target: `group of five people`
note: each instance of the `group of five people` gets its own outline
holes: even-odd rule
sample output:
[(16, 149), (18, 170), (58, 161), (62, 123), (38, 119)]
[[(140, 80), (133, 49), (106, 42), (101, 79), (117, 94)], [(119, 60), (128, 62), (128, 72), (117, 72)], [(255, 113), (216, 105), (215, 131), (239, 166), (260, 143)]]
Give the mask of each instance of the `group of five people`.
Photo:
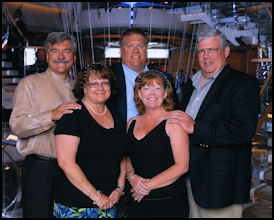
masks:
[(241, 217), (243, 204), (249, 201), (249, 194), (251, 182), (251, 140), (254, 135), (260, 110), (259, 87), (256, 78), (231, 68), (227, 61), (230, 51), (223, 34), (216, 30), (202, 27), (197, 35), (197, 47), (198, 59), (201, 69), (189, 79), (184, 87), (181, 104), (179, 103), (172, 78), (169, 74), (148, 68), (146, 54), (148, 39), (140, 28), (129, 29), (122, 34), (120, 42), (121, 62), (108, 68), (99, 64), (91, 64), (84, 67), (78, 74), (75, 83), (70, 79), (69, 72), (76, 58), (76, 42), (73, 36), (60, 32), (50, 33), (45, 42), (46, 55), (48, 68), (45, 72), (26, 76), (17, 86), (13, 102), (13, 110), (9, 122), (12, 130), (19, 138), (17, 142), (17, 150), (25, 156), (22, 175), (22, 187), (23, 217), (119, 217), (123, 218), (132, 217), (140, 218), (144, 217)]

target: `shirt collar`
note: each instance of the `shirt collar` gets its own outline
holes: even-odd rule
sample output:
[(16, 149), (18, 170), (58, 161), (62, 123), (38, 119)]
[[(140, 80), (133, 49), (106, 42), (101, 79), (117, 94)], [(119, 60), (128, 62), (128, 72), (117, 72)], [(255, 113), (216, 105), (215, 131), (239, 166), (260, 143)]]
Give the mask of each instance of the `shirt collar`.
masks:
[[(192, 75), (191, 79), (193, 82), (194, 85), (196, 83), (194, 82), (199, 83), (200, 83), (202, 74), (202, 70), (199, 70), (196, 74)], [(227, 64), (227, 61), (224, 66), (213, 76), (207, 79), (213, 79), (214, 82), (216, 79), (223, 69)]]
[(60, 76), (52, 71), (48, 68), (47, 71), (48, 74), (55, 80), (65, 85), (66, 86), (70, 85), (71, 87), (72, 85), (72, 81), (69, 76), (68, 78), (67, 76), (67, 79), (64, 79)]
[[(123, 62), (122, 63), (122, 64), (124, 71), (131, 73), (134, 73), (129, 75), (136, 75), (140, 74), (131, 69)], [(145, 70), (143, 71), (148, 71), (149, 69), (147, 65), (145, 65)]]

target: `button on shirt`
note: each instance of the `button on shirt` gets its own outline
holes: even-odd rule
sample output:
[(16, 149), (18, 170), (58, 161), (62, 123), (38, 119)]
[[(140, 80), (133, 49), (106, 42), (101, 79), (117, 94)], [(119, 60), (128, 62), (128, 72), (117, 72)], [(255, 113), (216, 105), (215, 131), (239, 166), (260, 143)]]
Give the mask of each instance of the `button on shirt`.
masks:
[[(139, 114), (134, 101), (134, 88), (135, 80), (139, 73), (136, 72), (132, 70), (126, 65), (123, 62), (122, 64), (125, 77), (126, 85), (126, 90), (127, 108), (127, 121), (129, 121), (129, 119)], [(145, 68), (145, 72), (149, 70), (146, 64)]]
[(56, 158), (55, 143), (55, 138), (53, 133), (55, 126), (55, 122), (51, 120), (51, 111), (64, 102), (75, 101), (72, 89), (74, 81), (69, 79), (65, 80), (58, 75), (48, 69), (48, 70), (42, 73), (30, 75), (22, 79), (16, 88), (13, 100), (13, 108), (9, 123), (11, 130), (18, 136), (17, 147), (18, 151), (23, 155), (36, 154), (47, 157)]
[(222, 70), (223, 68), (217, 73), (213, 77), (207, 78), (203, 86), (201, 87), (200, 87), (202, 75), (202, 71), (200, 70), (195, 74), (191, 77), (192, 83), (192, 84), (194, 88), (192, 95), (185, 111), (188, 115), (190, 115), (193, 120), (195, 120), (201, 105), (204, 99), (207, 94), (213, 83), (216, 79)]

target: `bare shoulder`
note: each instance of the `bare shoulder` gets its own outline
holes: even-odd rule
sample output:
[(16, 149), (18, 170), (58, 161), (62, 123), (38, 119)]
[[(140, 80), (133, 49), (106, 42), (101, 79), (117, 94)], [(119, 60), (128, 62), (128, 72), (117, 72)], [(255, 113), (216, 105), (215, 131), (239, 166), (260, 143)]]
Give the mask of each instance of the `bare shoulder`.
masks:
[(130, 125), (135, 118), (136, 120), (136, 116), (135, 116), (131, 118), (130, 118), (128, 122), (127, 123), (127, 131), (129, 129)]
[(172, 124), (166, 123), (165, 127), (167, 135), (170, 137), (172, 135), (179, 135), (186, 134), (186, 132), (180, 125), (176, 124)]

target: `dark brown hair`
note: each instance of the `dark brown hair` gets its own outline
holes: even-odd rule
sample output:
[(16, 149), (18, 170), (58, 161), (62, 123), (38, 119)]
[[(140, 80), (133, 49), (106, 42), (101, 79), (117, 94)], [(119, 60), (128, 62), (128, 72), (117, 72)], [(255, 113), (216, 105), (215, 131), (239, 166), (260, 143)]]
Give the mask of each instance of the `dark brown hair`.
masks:
[(76, 80), (76, 82), (72, 91), (76, 99), (80, 100), (81, 99), (84, 97), (84, 87), (90, 75), (94, 73), (96, 77), (104, 79), (108, 79), (110, 83), (111, 89), (111, 95), (115, 94), (117, 92), (116, 89), (116, 79), (114, 75), (110, 69), (100, 64), (88, 64), (90, 65), (86, 65), (78, 74)]

